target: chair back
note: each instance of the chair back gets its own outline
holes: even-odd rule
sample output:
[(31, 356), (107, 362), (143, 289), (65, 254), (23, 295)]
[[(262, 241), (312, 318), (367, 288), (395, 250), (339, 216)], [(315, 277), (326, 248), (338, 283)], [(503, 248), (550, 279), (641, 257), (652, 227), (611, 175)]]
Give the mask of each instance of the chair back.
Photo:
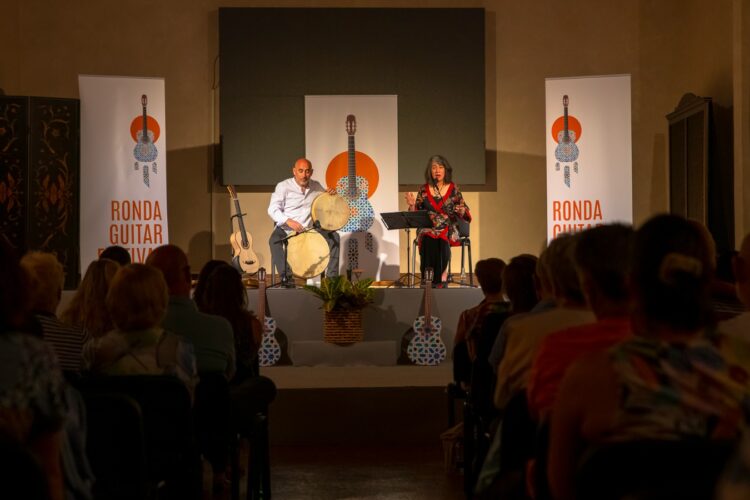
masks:
[(119, 500), (148, 498), (150, 489), (147, 477), (147, 463), (142, 415), (139, 404), (131, 397), (125, 394), (83, 390), (82, 394), (86, 407), (88, 429), (87, 438), (87, 452), (96, 480), (94, 488), (95, 497)]
[(699, 439), (664, 441), (649, 440), (608, 444), (591, 451), (580, 464), (576, 480), (576, 499), (623, 499), (652, 500), (668, 498), (713, 498), (715, 487), (719, 477), (735, 448), (735, 443), (715, 442)]
[[(79, 385), (80, 390), (123, 394), (135, 400), (141, 408), (149, 478), (154, 482), (166, 481), (167, 488), (174, 487), (193, 494), (192, 490), (200, 480), (200, 463), (194, 436), (192, 406), (191, 396), (186, 386), (177, 377), (165, 375), (132, 375), (130, 376), (102, 376), (82, 380)], [(181, 496), (187, 499), (186, 493)]]

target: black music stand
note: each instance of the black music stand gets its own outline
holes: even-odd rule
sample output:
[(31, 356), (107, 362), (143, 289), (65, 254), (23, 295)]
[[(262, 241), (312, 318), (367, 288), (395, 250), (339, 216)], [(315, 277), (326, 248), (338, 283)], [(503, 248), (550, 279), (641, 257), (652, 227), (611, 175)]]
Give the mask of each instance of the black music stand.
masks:
[[(407, 286), (414, 287), (414, 282), (415, 274), (411, 268), (411, 259), (410, 255), (412, 243), (410, 235), (410, 229), (415, 229), (432, 227), (432, 222), (426, 210), (420, 210), (416, 211), (407, 211), (383, 213), (379, 214), (386, 228), (390, 230), (395, 229), (405, 229), (407, 236)], [(397, 283), (401, 284), (401, 276)]]

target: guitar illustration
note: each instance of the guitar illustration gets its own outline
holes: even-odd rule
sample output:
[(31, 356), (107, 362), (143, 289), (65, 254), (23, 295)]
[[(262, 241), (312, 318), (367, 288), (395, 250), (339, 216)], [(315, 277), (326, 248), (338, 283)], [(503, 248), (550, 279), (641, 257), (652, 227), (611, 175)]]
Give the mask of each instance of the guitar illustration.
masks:
[(431, 315), (431, 294), (433, 271), (430, 267), (425, 269), (424, 302), (424, 315), (416, 318), (413, 324), (414, 335), (410, 341), (407, 348), (407, 354), (412, 363), (419, 365), (427, 365), (432, 366), (439, 365), (446, 357), (446, 348), (440, 336), (442, 325), (440, 318)]
[[(153, 131), (148, 129), (147, 103), (148, 103), (147, 95), (143, 94), (141, 98), (142, 110), (142, 128), (136, 132), (136, 143), (133, 153), (136, 160), (134, 167), (135, 171), (139, 169), (139, 162), (146, 163), (152, 163), (153, 173), (156, 173), (156, 163), (154, 163), (158, 155), (158, 151), (154, 143), (155, 139), (155, 135)], [(142, 165), (143, 181), (146, 186), (150, 186), (149, 177), (149, 169), (148, 165)]]
[(261, 322), (263, 326), (263, 334), (261, 344), (258, 351), (259, 359), (259, 363), (261, 367), (273, 366), (278, 363), (282, 355), (282, 349), (274, 334), (277, 328), (275, 319), (266, 315), (266, 275), (265, 268), (258, 268), (258, 317), (262, 318)]
[(356, 132), (356, 120), (354, 115), (348, 115), (346, 121), (346, 129), (348, 137), (347, 168), (347, 176), (339, 178), (336, 184), (336, 192), (347, 201), (350, 211), (350, 216), (348, 222), (340, 231), (345, 232), (360, 232), (367, 231), (372, 225), (374, 221), (374, 210), (368, 199), (370, 192), (369, 181), (364, 177), (356, 174), (356, 160), (354, 136)]
[[(570, 130), (568, 112), (569, 99), (567, 95), (563, 95), (564, 117), (564, 126), (562, 131), (558, 132), (557, 137), (558, 144), (555, 150), (555, 156), (558, 161), (554, 167), (559, 171), (560, 163), (569, 163), (574, 162), (574, 170), (577, 174), (578, 168), (577, 160), (579, 153), (576, 143), (577, 139), (575, 130)], [(570, 187), (570, 174), (569, 165), (565, 165), (564, 177), (566, 186)]]
[(236, 213), (232, 217), (236, 217), (238, 222), (239, 231), (235, 232), (230, 235), (230, 242), (232, 246), (232, 265), (245, 273), (254, 273), (258, 271), (259, 265), (258, 258), (252, 247), (252, 239), (250, 235), (246, 230), (244, 225), (243, 216), (235, 188), (228, 184), (227, 188), (233, 201)]

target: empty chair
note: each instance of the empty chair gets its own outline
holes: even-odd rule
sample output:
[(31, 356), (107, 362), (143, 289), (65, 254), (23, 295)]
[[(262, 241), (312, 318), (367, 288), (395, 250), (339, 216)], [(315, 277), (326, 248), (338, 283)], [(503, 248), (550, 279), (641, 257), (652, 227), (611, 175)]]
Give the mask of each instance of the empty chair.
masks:
[(120, 393), (83, 390), (82, 395), (86, 404), (88, 428), (87, 451), (96, 478), (94, 493), (96, 498), (116, 500), (135, 500), (148, 498), (156, 485), (149, 484), (142, 414), (139, 404), (130, 396)]

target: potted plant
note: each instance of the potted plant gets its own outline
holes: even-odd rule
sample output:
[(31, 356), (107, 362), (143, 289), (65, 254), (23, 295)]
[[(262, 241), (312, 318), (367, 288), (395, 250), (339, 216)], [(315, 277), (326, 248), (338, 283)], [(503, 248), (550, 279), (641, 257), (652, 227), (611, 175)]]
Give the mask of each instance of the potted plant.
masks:
[(330, 278), (323, 278), (320, 287), (308, 285), (303, 287), (314, 294), (323, 301), (322, 308), (325, 312), (324, 325), (324, 341), (336, 344), (350, 344), (361, 341), (363, 337), (362, 318), (362, 309), (374, 301), (374, 290), (370, 287), (373, 282), (370, 278), (360, 280), (352, 283), (346, 276), (341, 275)]

